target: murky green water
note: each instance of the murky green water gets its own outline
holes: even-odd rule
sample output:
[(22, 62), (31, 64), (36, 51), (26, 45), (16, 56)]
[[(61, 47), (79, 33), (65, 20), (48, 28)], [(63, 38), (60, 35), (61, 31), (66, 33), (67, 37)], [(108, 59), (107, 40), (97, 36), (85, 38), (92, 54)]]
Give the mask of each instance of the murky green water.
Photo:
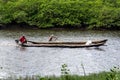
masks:
[[(120, 58), (119, 60), (120, 54), (120, 31), (89, 31), (71, 30), (1, 30), (0, 33), (0, 68), (1, 66), (0, 73), (0, 77), (14, 76), (14, 75), (18, 76), (22, 76), (29, 75), (29, 76), (34, 75), (60, 75), (61, 73), (61, 66), (62, 64), (66, 64), (68, 65), (68, 69), (70, 69), (71, 74), (78, 74), (83, 75), (84, 73), (81, 64), (83, 64), (85, 69), (86, 74), (92, 73), (96, 73), (102, 71), (106, 71), (113, 67), (113, 66), (117, 66), (120, 65)], [(16, 45), (14, 41), (14, 40), (18, 38), (22, 35), (24, 35), (26, 36), (28, 40), (39, 41), (48, 41), (48, 37), (52, 34), (57, 35), (58, 39), (57, 41), (80, 41), (95, 40), (108, 39), (108, 42), (105, 44), (108, 46), (102, 46), (98, 48), (57, 48), (35, 47), (21, 48)]]

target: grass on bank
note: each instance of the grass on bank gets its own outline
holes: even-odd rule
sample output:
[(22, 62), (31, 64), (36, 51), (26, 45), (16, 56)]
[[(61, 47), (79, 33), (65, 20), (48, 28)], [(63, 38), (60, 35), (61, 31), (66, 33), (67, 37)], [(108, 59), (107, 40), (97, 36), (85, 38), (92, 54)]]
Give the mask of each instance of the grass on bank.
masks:
[(63, 76), (57, 77), (53, 76), (49, 77), (39, 78), (39, 80), (120, 80), (120, 73), (116, 74), (115, 75), (114, 77), (114, 73), (112, 76), (110, 72), (101, 72), (103, 73), (95, 74), (91, 74), (87, 76), (71, 75)]
[(43, 77), (39, 76), (30, 76), (32, 77), (28, 76), (24, 77), (26, 78), (20, 77), (18, 79), (14, 78), (11, 77), (6, 80), (120, 80), (120, 73), (119, 68), (115, 67), (109, 70), (111, 71), (107, 72), (102, 72), (97, 74), (97, 73), (92, 74), (88, 75), (81, 76), (79, 75), (72, 75), (70, 74), (70, 70), (68, 68), (66, 64), (63, 64), (61, 68), (61, 76), (57, 77), (58, 76), (47, 76)]
[[(120, 80), (120, 72), (116, 74), (110, 73), (112, 72), (101, 72), (103, 73), (95, 74), (91, 74), (87, 76), (71, 75), (63, 75), (59, 77), (53, 76), (47, 76), (43, 77), (37, 76), (27, 77), (23, 78), (21, 77), (17, 79), (12, 78), (12, 77), (7, 79), (8, 80)], [(5, 79), (5, 80), (6, 80), (6, 79)]]

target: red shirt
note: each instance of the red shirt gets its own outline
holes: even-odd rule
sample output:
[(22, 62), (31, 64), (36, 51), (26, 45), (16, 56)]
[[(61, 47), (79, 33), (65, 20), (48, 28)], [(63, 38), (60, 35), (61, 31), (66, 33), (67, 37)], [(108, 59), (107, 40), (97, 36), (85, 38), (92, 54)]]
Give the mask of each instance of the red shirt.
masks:
[(26, 38), (23, 36), (19, 39), (21, 43), (25, 43), (26, 42)]

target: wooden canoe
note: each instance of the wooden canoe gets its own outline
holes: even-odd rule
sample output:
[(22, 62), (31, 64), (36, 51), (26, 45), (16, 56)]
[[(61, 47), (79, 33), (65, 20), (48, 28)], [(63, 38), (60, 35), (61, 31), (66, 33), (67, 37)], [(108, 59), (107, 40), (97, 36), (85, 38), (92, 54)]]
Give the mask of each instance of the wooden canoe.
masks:
[[(34, 44), (86, 44), (87, 41), (79, 42), (38, 42), (30, 41), (26, 41)], [(107, 39), (103, 39), (105, 40), (92, 41), (92, 44), (102, 43), (106, 43)]]
[(76, 48), (89, 47), (97, 47), (102, 46), (106, 43), (107, 39), (106, 40), (94, 41), (90, 44), (88, 45), (86, 45), (86, 42), (41, 42), (37, 43), (39, 42), (35, 42), (31, 41), (33, 42), (30, 41), (30, 43), (24, 44), (23, 45), (19, 44), (17, 44), (23, 47), (61, 47), (66, 48), (64, 47), (71, 48)]

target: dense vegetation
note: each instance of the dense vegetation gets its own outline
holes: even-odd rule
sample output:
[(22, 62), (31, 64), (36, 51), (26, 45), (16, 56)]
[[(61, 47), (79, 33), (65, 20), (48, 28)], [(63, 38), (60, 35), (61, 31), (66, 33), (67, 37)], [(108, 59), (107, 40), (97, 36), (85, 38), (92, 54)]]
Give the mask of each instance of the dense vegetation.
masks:
[(102, 29), (120, 29), (120, 0), (0, 0), (0, 24), (4, 25), (12, 23), (27, 24), (32, 26), (36, 26), (40, 28), (59, 27), (77, 27), (82, 28), (97, 29), (101, 28)]

